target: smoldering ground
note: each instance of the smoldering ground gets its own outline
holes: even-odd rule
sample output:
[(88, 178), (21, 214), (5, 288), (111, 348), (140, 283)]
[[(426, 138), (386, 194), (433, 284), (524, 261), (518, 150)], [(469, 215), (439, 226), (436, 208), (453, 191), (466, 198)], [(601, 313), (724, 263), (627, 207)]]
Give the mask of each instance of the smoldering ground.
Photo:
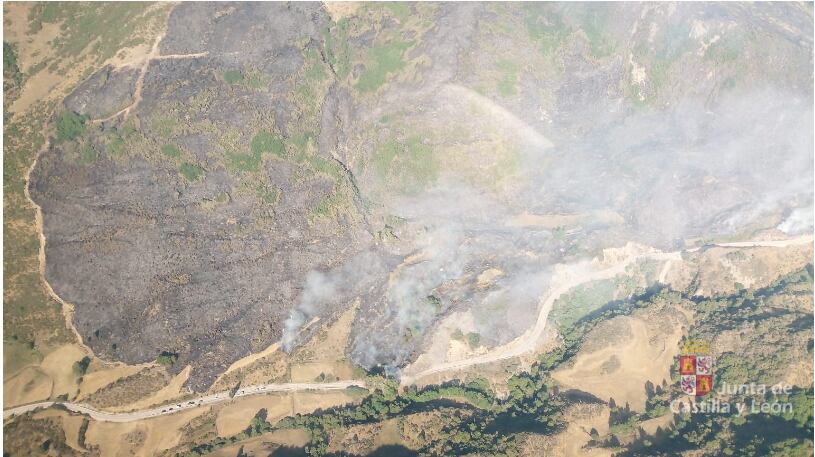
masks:
[[(201, 54), (196, 59), (162, 59), (147, 66), (135, 135), (122, 156), (107, 154), (129, 128), (120, 118), (92, 126), (77, 144), (55, 144), (39, 157), (28, 188), (42, 211), (47, 254), (46, 277), (56, 293), (76, 307), (74, 324), (98, 356), (141, 364), (168, 350), (180, 353), (174, 371), (192, 363), (191, 386), (202, 390), (235, 360), (281, 339), (289, 350), (310, 335), (301, 331), (316, 316), (327, 322), (352, 303), (360, 301), (347, 353), (362, 366), (406, 364), (420, 351), (438, 323), (454, 311), (472, 312), (468, 322), (488, 347), (514, 338), (531, 325), (555, 265), (587, 261), (606, 248), (633, 241), (673, 250), (687, 238), (750, 234), (773, 226), (786, 233), (812, 233), (812, 5), (668, 3), (498, 5), (474, 2), (409, 5), (411, 13), (403, 20), (374, 5), (348, 17), (349, 28), (336, 24), (320, 3), (229, 5), (186, 3), (173, 10), (160, 48), (163, 55)], [(256, 159), (248, 152), (260, 128), (273, 132), (286, 150)], [(204, 173), (192, 181), (179, 174), (180, 163), (158, 152), (163, 144), (177, 144), (185, 160), (201, 164)], [(96, 98), (83, 107), (117, 105), (119, 91), (91, 89)], [(92, 163), (81, 163), (70, 152), (82, 143), (100, 152)], [(244, 83), (227, 82), (225, 73), (242, 72)], [(105, 71), (107, 84), (115, 84), (118, 73)], [(157, 128), (168, 118), (178, 128)], [(394, 67), (377, 65), (383, 54)], [(377, 84), (360, 87), (361, 78)]]
[[(608, 247), (619, 247), (631, 240), (665, 249), (675, 249), (687, 238), (734, 235), (752, 227), (777, 225), (800, 232), (812, 230), (811, 220), (799, 215), (812, 213), (812, 100), (770, 88), (721, 98), (715, 106), (707, 106), (704, 100), (685, 100), (668, 109), (600, 115), (594, 122), (601, 127), (577, 139), (541, 146), (546, 137), (525, 124), (516, 140), (519, 162), (511, 191), (504, 193), (470, 184), (453, 169), (445, 169), (436, 185), (419, 194), (392, 199), (387, 211), (406, 221), (412, 232), (412, 257), (393, 270), (374, 314), (361, 317), (374, 332), (354, 332), (350, 350), (356, 361), (364, 366), (382, 365), (397, 366), (406, 363), (438, 321), (451, 309), (470, 310), (485, 345), (497, 345), (518, 336), (535, 321), (539, 299), (548, 290), (551, 268), (558, 263), (584, 261)], [(523, 212), (544, 215), (584, 215), (566, 235), (561, 227), (511, 226), (507, 221)], [(500, 268), (501, 278), (485, 290), (476, 286), (478, 274), (489, 268)], [(495, 106), (496, 123), (523, 122), (503, 108)], [(456, 124), (455, 106), (446, 104), (447, 122)], [(617, 214), (614, 224), (592, 215)], [(317, 294), (306, 284), (305, 303)], [(462, 131), (472, 127), (465, 123), (460, 124)]]

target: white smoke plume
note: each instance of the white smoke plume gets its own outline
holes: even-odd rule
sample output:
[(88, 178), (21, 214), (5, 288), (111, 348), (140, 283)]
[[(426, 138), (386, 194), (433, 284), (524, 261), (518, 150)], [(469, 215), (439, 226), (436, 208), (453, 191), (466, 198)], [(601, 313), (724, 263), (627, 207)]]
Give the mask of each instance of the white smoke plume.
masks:
[(289, 351), (294, 348), (298, 340), (299, 333), (305, 323), (314, 316), (320, 315), (326, 305), (351, 301), (356, 294), (362, 293), (369, 287), (381, 279), (386, 271), (382, 258), (377, 254), (367, 251), (358, 255), (346, 264), (327, 271), (312, 271), (308, 273), (297, 305), (291, 310), (288, 318), (284, 321), (283, 332), (281, 342), (285, 351)]

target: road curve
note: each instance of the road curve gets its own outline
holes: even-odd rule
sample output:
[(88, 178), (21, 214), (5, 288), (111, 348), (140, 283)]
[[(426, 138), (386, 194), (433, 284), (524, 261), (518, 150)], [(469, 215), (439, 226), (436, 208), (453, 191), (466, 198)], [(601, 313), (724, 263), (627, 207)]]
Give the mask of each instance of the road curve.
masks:
[[(67, 402), (43, 402), (24, 405), (4, 410), (3, 414), (4, 420), (16, 415), (23, 414), (40, 408), (45, 409), (57, 405), (61, 406), (71, 411), (88, 415), (95, 420), (106, 422), (131, 422), (175, 413), (191, 409), (215, 404), (231, 400), (230, 392), (224, 391), (189, 400), (138, 411), (118, 413), (97, 410), (87, 405)], [(269, 384), (248, 386), (241, 388), (235, 393), (234, 398), (270, 393), (282, 392), (343, 390), (353, 387), (366, 387), (365, 382), (360, 380), (350, 380), (322, 383), (291, 383)]]
[[(673, 261), (682, 260), (682, 251), (666, 252), (655, 251), (629, 257), (609, 268), (582, 275), (578, 274), (566, 275), (565, 281), (550, 292), (542, 302), (535, 326), (525, 332), (517, 338), (501, 346), (496, 347), (483, 354), (460, 360), (441, 363), (414, 374), (404, 372), (401, 381), (401, 385), (409, 385), (421, 378), (442, 372), (459, 370), (475, 365), (484, 364), (516, 357), (535, 350), (545, 329), (548, 317), (554, 303), (559, 297), (573, 288), (584, 283), (611, 278), (624, 271), (626, 267), (635, 261), (646, 258), (656, 260), (662, 260), (666, 262), (659, 276), (659, 280), (663, 283)], [(809, 235), (783, 240), (750, 241), (712, 244), (707, 246), (742, 248), (761, 247), (784, 247), (809, 243), (813, 243), (813, 235)], [(695, 252), (701, 248), (687, 249), (687, 252)], [(564, 278), (554, 278), (559, 280)]]
[[(555, 301), (562, 295), (577, 286), (587, 282), (611, 278), (622, 272), (633, 262), (644, 258), (666, 261), (659, 279), (663, 280), (671, 263), (676, 260), (681, 260), (682, 251), (668, 252), (651, 251), (635, 256), (630, 256), (610, 267), (585, 274), (581, 271), (567, 271), (555, 279), (564, 281), (544, 297), (535, 325), (519, 337), (504, 345), (496, 347), (486, 353), (462, 360), (442, 363), (412, 375), (404, 374), (401, 380), (402, 385), (412, 384), (417, 379), (441, 372), (459, 370), (470, 366), (498, 361), (516, 357), (535, 350), (544, 332), (548, 317)], [(82, 404), (66, 402), (39, 402), (5, 409), (3, 413), (4, 420), (13, 416), (58, 405), (75, 412), (86, 414), (95, 420), (109, 422), (131, 422), (175, 413), (199, 407), (211, 405), (227, 401), (232, 398), (228, 390), (180, 402), (138, 411), (119, 413), (101, 411)], [(283, 383), (246, 386), (236, 391), (234, 398), (276, 392), (321, 391), (343, 390), (353, 387), (366, 388), (365, 382), (360, 380), (351, 380), (322, 383)], [(762, 247), (783, 247), (809, 243), (813, 243), (813, 235), (784, 240), (752, 241), (713, 244), (709, 246), (741, 248)], [(690, 252), (699, 251), (698, 247), (685, 251)]]
[(640, 259), (648, 259), (669, 261), (681, 260), (681, 252), (650, 252), (635, 256), (630, 256), (611, 267), (584, 274), (576, 270), (559, 274), (554, 280), (565, 280), (551, 291), (542, 301), (535, 325), (517, 338), (503, 345), (494, 348), (483, 354), (460, 360), (442, 363), (415, 374), (404, 374), (401, 381), (404, 386), (414, 383), (418, 379), (441, 372), (458, 370), (475, 365), (490, 363), (516, 357), (535, 350), (539, 344), (547, 323), (548, 316), (555, 302), (559, 297), (575, 287), (588, 282), (612, 278), (617, 275), (624, 272), (626, 267)]

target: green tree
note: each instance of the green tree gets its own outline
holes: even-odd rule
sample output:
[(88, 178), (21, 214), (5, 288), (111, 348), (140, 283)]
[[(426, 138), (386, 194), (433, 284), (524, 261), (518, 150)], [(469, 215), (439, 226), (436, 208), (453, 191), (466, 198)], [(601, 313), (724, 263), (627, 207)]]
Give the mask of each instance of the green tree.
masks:
[(162, 365), (168, 366), (172, 366), (176, 362), (178, 358), (178, 353), (163, 352), (157, 357), (156, 362)]
[(73, 368), (74, 374), (78, 377), (84, 376), (87, 370), (91, 360), (88, 356), (84, 356), (81, 360), (74, 363)]

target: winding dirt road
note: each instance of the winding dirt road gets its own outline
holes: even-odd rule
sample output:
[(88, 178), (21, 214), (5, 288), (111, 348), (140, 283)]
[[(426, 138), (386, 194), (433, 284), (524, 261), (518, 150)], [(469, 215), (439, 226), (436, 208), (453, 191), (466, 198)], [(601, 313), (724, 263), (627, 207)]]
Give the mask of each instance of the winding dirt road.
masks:
[[(673, 261), (682, 260), (682, 250), (666, 253), (657, 251), (629, 257), (611, 267), (586, 274), (576, 270), (562, 272), (554, 281), (564, 281), (549, 293), (542, 302), (536, 323), (533, 327), (514, 340), (504, 345), (496, 347), (484, 354), (456, 361), (442, 363), (417, 373), (404, 373), (401, 380), (401, 385), (410, 385), (420, 378), (439, 373), (464, 369), (474, 365), (485, 364), (516, 357), (534, 351), (538, 346), (546, 326), (547, 320), (554, 303), (559, 297), (573, 288), (588, 282), (611, 278), (625, 271), (626, 267), (636, 261), (643, 259), (662, 260), (666, 262), (659, 276), (659, 281), (663, 282)], [(813, 243), (813, 236), (809, 235), (786, 240), (752, 241), (714, 244), (708, 246), (741, 248), (764, 247), (784, 247), (809, 243)], [(702, 248), (692, 248), (686, 252), (695, 252)]]
[[(628, 266), (639, 260), (648, 259), (666, 262), (659, 276), (663, 282), (672, 263), (682, 259), (682, 251), (663, 252), (653, 250), (637, 255), (630, 255), (608, 267), (587, 272), (586, 264), (562, 268), (554, 279), (559, 285), (553, 289), (543, 298), (535, 325), (511, 342), (494, 348), (486, 353), (462, 360), (442, 363), (414, 374), (405, 372), (401, 380), (401, 385), (409, 385), (421, 378), (434, 374), (459, 370), (476, 365), (485, 364), (517, 357), (536, 350), (540, 344), (553, 304), (559, 297), (573, 288), (588, 282), (609, 279), (625, 271)], [(4, 419), (38, 409), (59, 405), (72, 411), (85, 414), (98, 421), (119, 422), (129, 422), (157, 417), (195, 408), (212, 405), (230, 400), (229, 392), (225, 391), (159, 407), (124, 413), (114, 413), (96, 410), (86, 405), (66, 402), (43, 402), (19, 406), (4, 410)], [(240, 397), (277, 392), (320, 391), (342, 390), (354, 387), (366, 388), (365, 381), (351, 380), (325, 383), (290, 383), (257, 385), (240, 388), (233, 397)], [(813, 243), (813, 236), (809, 235), (786, 240), (754, 241), (723, 243), (708, 246), (739, 248), (768, 247), (784, 247), (809, 243)], [(701, 248), (692, 248), (684, 252), (695, 252)], [(604, 265), (594, 261), (592, 268)]]
[(641, 255), (628, 257), (613, 266), (586, 274), (581, 274), (584, 268), (576, 268), (559, 272), (554, 281), (561, 283), (542, 300), (535, 325), (517, 338), (501, 346), (496, 347), (483, 354), (465, 359), (442, 363), (414, 374), (410, 373), (403, 375), (401, 383), (405, 385), (413, 384), (416, 380), (431, 375), (449, 371), (460, 370), (471, 366), (490, 363), (516, 357), (533, 351), (538, 347), (545, 329), (549, 314), (556, 300), (573, 288), (588, 282), (609, 279), (625, 271), (626, 267), (638, 260), (644, 259), (663, 260), (668, 261), (681, 260), (681, 252), (666, 253), (660, 252), (650, 252)]
[[(219, 393), (212, 394), (181, 402), (168, 404), (153, 408), (130, 412), (120, 413), (114, 413), (97, 410), (87, 405), (67, 402), (43, 402), (24, 405), (4, 410), (3, 414), (4, 420), (10, 417), (39, 409), (45, 409), (58, 404), (71, 411), (88, 415), (95, 420), (109, 422), (129, 422), (147, 419), (228, 401), (233, 398), (227, 390)], [(290, 383), (257, 385), (241, 388), (235, 393), (234, 398), (270, 393), (308, 391), (328, 391), (343, 390), (353, 387), (365, 388), (365, 382), (356, 380), (322, 383)]]

